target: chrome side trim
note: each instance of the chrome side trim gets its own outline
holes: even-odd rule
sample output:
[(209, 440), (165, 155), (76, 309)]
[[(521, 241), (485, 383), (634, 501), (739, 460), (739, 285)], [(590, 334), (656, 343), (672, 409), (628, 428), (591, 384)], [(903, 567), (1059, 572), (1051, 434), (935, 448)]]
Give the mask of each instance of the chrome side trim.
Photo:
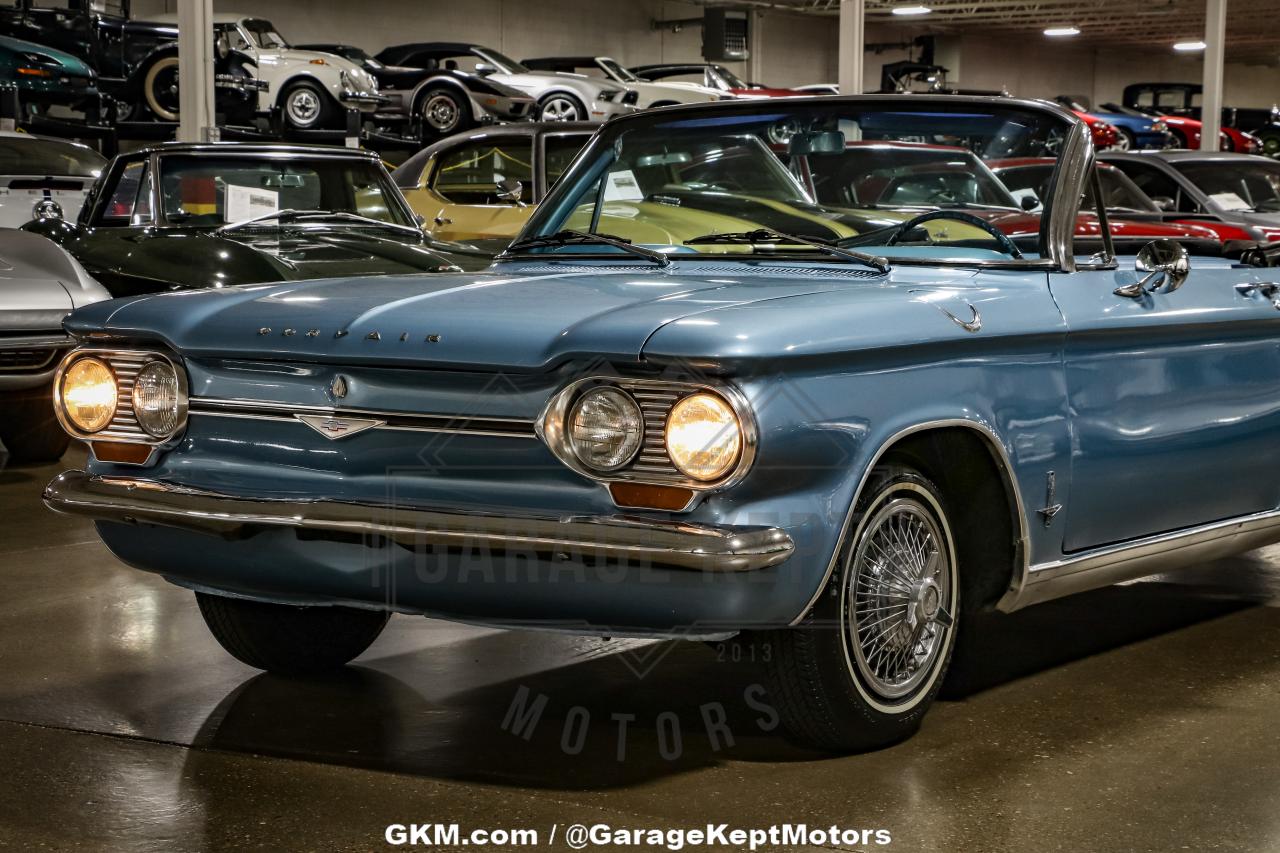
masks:
[(191, 398), (189, 412), (193, 415), (270, 421), (299, 424), (298, 415), (339, 418), (372, 418), (383, 422), (371, 430), (381, 430), (462, 434), (498, 437), (536, 438), (533, 421), (490, 416), (474, 417), (451, 415), (438, 415), (355, 408), (297, 405), (277, 402), (218, 398)]
[(892, 435), (882, 443), (864, 470), (856, 488), (837, 540), (837, 544), (822, 578), (808, 603), (790, 624), (795, 625), (802, 621), (811, 610), (830, 582), (838, 562), (842, 545), (848, 535), (856, 507), (871, 472), (890, 448), (902, 439), (916, 433), (934, 429), (960, 427), (970, 429), (980, 434), (993, 451), (1006, 488), (1013, 496), (1018, 527), (1016, 576), (1012, 579), (1012, 589), (1024, 586), (1029, 566), (1029, 534), (1025, 506), (1007, 452), (992, 428), (981, 422), (962, 419), (944, 419), (919, 424), (903, 429)]
[(1031, 566), (1025, 583), (1010, 590), (997, 606), (1007, 612), (1068, 595), (1165, 572), (1247, 551), (1280, 541), (1280, 509), (1211, 523), (1183, 530), (1154, 535), (1130, 542), (1095, 549), (1055, 561)]
[(45, 504), (55, 511), (104, 521), (157, 525), (241, 539), (270, 528), (386, 536), (407, 547), (450, 546), (501, 552), (541, 553), (550, 559), (567, 557), (622, 562), (640, 566), (716, 572), (753, 571), (780, 564), (790, 558), (795, 546), (790, 536), (780, 528), (715, 526), (623, 516), (580, 517), (500, 516), (316, 500), (243, 498), (149, 479), (93, 476), (73, 469), (50, 481), (43, 494)]

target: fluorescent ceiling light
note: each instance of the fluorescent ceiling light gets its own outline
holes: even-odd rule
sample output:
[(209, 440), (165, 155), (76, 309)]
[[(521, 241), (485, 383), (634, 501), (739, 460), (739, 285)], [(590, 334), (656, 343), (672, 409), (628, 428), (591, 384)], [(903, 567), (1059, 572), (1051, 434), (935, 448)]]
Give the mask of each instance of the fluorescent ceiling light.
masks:
[(932, 10), (928, 7), (921, 5), (914, 5), (912, 6), (899, 6), (895, 7), (891, 10), (892, 14), (900, 16), (915, 16), (929, 14)]
[(1080, 29), (1074, 26), (1049, 27), (1043, 31), (1045, 36), (1054, 37), (1066, 37), (1075, 36), (1080, 34)]
[(1186, 42), (1180, 42), (1173, 45), (1174, 50), (1182, 52), (1193, 52), (1206, 50), (1207, 46), (1204, 41), (1188, 41)]

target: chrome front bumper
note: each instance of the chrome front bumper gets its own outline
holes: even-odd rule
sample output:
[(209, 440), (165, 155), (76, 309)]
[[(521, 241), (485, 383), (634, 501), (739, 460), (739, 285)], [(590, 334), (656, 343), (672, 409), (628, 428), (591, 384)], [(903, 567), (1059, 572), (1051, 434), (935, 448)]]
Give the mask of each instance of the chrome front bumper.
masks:
[(267, 529), (289, 528), (316, 533), (381, 535), (408, 547), (454, 546), (488, 550), (496, 555), (508, 552), (536, 552), (560, 559), (586, 558), (677, 569), (717, 572), (748, 572), (780, 564), (789, 558), (795, 548), (791, 537), (782, 529), (763, 527), (725, 527), (621, 516), (593, 517), (498, 516), (315, 500), (248, 499), (147, 479), (93, 476), (81, 471), (66, 471), (48, 484), (43, 501), (53, 510), (103, 521), (163, 526), (242, 539)]

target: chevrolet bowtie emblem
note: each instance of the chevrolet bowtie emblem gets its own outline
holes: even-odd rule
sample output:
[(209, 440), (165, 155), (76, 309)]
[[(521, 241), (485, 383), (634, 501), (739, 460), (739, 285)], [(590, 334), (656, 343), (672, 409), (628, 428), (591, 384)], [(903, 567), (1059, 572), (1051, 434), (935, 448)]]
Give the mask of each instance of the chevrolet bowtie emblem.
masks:
[(344, 417), (325, 415), (313, 415), (295, 414), (295, 417), (330, 440), (335, 440), (352, 436), (369, 429), (384, 425), (386, 422), (382, 420)]

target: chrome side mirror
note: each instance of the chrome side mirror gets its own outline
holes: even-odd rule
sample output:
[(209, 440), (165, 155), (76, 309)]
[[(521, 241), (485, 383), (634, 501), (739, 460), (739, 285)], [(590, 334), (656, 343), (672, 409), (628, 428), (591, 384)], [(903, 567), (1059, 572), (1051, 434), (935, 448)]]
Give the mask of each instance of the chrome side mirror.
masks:
[(523, 185), (521, 181), (508, 178), (503, 178), (497, 182), (496, 189), (496, 195), (500, 200), (513, 203), (521, 207), (525, 206), (522, 200), (523, 192)]
[(1145, 293), (1165, 292), (1170, 293), (1180, 288), (1185, 282), (1191, 270), (1188, 252), (1180, 243), (1171, 239), (1160, 239), (1147, 244), (1140, 250), (1135, 263), (1136, 272), (1147, 274), (1135, 283), (1117, 288), (1114, 294), (1131, 298), (1139, 298)]
[(45, 198), (38, 201), (33, 205), (32, 212), (33, 219), (40, 221), (62, 220), (65, 218), (63, 209), (55, 200)]

